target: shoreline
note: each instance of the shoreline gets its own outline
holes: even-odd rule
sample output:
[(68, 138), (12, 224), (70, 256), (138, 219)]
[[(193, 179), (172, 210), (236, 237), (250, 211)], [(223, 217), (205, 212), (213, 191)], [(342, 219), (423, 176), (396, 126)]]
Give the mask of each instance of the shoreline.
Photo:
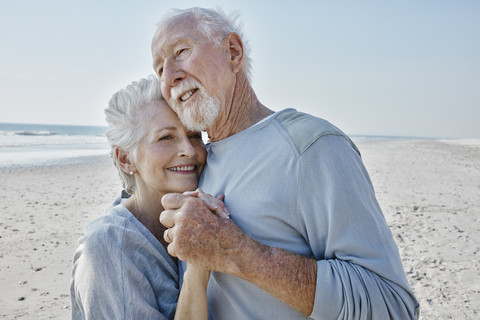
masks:
[[(356, 142), (373, 183), (378, 199), (399, 249), (407, 277), (421, 305), (421, 319), (471, 319), (480, 317), (480, 170), (480, 139), (462, 139), (458, 140), (400, 140)], [(0, 168), (0, 207), (2, 211), (0, 218), (1, 237), (0, 248), (0, 317), (20, 319), (70, 319), (70, 305), (69, 290), (72, 258), (79, 238), (88, 222), (103, 213), (121, 191), (120, 181), (109, 155), (83, 157), (80, 161), (55, 165)]]

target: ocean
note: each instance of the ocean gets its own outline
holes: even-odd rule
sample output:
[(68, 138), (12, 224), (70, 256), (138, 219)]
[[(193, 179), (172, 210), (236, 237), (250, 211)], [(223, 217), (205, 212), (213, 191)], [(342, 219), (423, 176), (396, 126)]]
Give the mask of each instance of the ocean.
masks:
[(44, 165), (56, 165), (64, 163), (70, 163), (83, 160), (87, 157), (101, 155), (108, 155), (110, 148), (105, 135), (107, 128), (99, 126), (78, 126), (60, 125), (26, 124), (0, 123), (0, 168), (11, 167), (24, 167)]
[[(102, 155), (108, 155), (110, 148), (105, 133), (108, 127), (96, 126), (47, 125), (43, 124), (22, 124), (0, 123), (0, 168), (13, 167), (29, 167), (33, 166), (66, 164), (84, 161), (88, 157)], [(419, 138), (405, 137), (351, 135), (352, 140), (357, 143), (361, 142), (406, 139), (417, 139)]]

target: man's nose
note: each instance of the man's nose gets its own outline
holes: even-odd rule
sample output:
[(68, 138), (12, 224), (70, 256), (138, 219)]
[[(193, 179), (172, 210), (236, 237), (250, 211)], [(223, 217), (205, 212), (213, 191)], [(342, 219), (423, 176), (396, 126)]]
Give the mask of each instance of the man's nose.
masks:
[(181, 81), (185, 78), (185, 73), (179, 68), (175, 62), (167, 61), (166, 61), (164, 65), (164, 70), (163, 68), (162, 76), (163, 80), (167, 86), (172, 87), (176, 86)]

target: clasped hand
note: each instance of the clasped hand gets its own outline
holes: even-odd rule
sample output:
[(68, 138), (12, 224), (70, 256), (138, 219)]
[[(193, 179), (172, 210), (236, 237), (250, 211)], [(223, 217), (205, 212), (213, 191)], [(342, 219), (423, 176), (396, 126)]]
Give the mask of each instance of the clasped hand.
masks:
[(245, 236), (238, 226), (229, 218), (229, 213), (223, 201), (224, 195), (214, 197), (199, 190), (182, 193), (184, 194), (173, 193), (163, 196), (162, 203), (165, 210), (160, 214), (160, 221), (167, 229), (163, 237), (169, 244), (167, 248), (169, 254), (189, 263), (195, 264), (209, 270), (226, 271), (226, 262), (230, 253), (242, 242), (241, 238)]

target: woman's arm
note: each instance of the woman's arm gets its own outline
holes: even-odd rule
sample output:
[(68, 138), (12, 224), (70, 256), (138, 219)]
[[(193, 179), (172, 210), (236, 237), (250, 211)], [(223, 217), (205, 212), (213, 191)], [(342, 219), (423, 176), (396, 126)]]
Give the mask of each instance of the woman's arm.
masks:
[(183, 283), (178, 302), (175, 317), (176, 320), (196, 319), (208, 319), (207, 293), (206, 293), (208, 282), (210, 275), (210, 271), (204, 269), (191, 264), (187, 264), (187, 268), (184, 276)]
[[(210, 275), (210, 271), (189, 263), (184, 274), (183, 283), (179, 297), (175, 317), (176, 320), (198, 319), (208, 319), (207, 287)], [(230, 214), (223, 203), (224, 195), (222, 194), (215, 197), (205, 193), (198, 188), (196, 191), (184, 193), (201, 199), (207, 206), (207, 207), (221, 217), (228, 219)]]

